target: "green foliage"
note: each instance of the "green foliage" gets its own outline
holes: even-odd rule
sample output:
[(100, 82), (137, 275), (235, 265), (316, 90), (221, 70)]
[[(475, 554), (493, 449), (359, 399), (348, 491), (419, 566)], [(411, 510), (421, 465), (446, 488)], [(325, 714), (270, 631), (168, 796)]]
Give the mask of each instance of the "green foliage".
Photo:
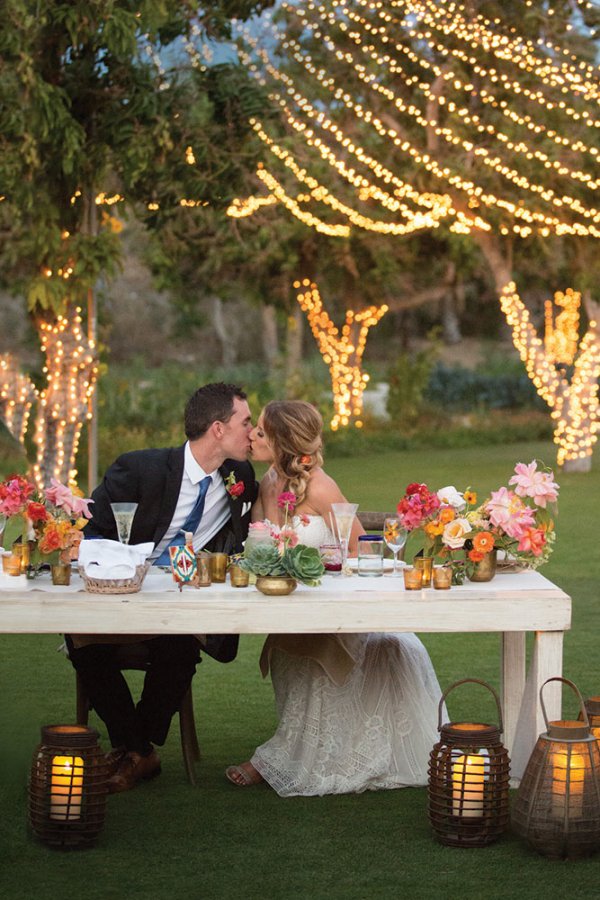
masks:
[[(233, 188), (236, 145), (230, 134), (235, 119), (238, 147), (247, 133), (246, 114), (258, 89), (242, 90), (245, 73), (235, 67), (219, 67), (207, 73), (194, 72), (181, 44), (196, 28), (215, 39), (229, 34), (229, 15), (245, 16), (269, 4), (269, 0), (230, 2), (207, 0), (199, 5), (188, 0), (147, 0), (135, 4), (127, 0), (87, 0), (31, 2), (27, 0), (5, 0), (0, 25), (0, 181), (4, 201), (0, 203), (0, 225), (5, 239), (0, 247), (0, 280), (13, 291), (26, 294), (31, 311), (62, 313), (67, 300), (80, 300), (102, 275), (110, 278), (119, 263), (120, 245), (110, 216), (99, 217), (96, 198), (100, 192), (124, 195), (128, 208), (136, 208), (151, 228), (184, 213), (179, 205), (183, 196), (221, 204)], [(153, 60), (170, 51), (172, 66), (163, 73)], [(185, 147), (193, 145), (198, 165), (186, 163)], [(148, 202), (156, 204), (159, 212), (149, 216)], [(65, 278), (65, 263), (73, 270)]]
[(387, 379), (389, 384), (389, 391), (386, 405), (387, 411), (394, 422), (409, 427), (415, 423), (423, 406), (426, 391), (436, 359), (436, 347), (427, 347), (422, 350), (413, 353), (401, 352), (388, 371)]

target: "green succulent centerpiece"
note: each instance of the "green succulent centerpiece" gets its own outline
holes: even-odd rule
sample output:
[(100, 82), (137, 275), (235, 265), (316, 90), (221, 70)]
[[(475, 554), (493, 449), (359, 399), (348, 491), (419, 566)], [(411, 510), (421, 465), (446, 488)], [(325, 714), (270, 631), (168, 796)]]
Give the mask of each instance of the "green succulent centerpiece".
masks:
[[(239, 562), (240, 567), (259, 577), (271, 576), (292, 578), (297, 581), (308, 586), (318, 586), (325, 570), (318, 549), (298, 543), (298, 534), (288, 522), (289, 516), (295, 508), (296, 498), (292, 492), (284, 492), (278, 496), (278, 505), (285, 510), (285, 523), (280, 529), (269, 523), (268, 536), (259, 542), (248, 541), (242, 557)], [(266, 523), (261, 523), (263, 530)]]

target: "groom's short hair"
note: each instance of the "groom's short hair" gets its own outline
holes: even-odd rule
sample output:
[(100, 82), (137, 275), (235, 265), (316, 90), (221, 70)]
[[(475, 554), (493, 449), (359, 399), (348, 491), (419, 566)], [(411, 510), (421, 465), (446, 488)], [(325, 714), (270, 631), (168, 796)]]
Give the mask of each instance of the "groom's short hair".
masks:
[(184, 421), (185, 434), (188, 440), (196, 440), (206, 433), (211, 424), (216, 421), (227, 422), (232, 417), (234, 399), (246, 400), (247, 394), (238, 386), (220, 382), (208, 384), (200, 388), (190, 397), (185, 406)]

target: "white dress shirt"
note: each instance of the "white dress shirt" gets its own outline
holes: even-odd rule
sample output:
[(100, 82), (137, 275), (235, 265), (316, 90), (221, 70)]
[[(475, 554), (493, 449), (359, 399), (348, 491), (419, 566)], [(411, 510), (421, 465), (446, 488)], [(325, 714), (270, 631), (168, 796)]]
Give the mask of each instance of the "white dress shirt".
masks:
[(206, 495), (203, 514), (193, 537), (193, 545), (196, 552), (202, 549), (208, 542), (222, 527), (230, 516), (230, 511), (227, 492), (221, 475), (217, 469), (207, 474), (194, 458), (188, 442), (186, 442), (184, 453), (184, 470), (178, 500), (172, 520), (162, 539), (150, 556), (151, 561), (159, 556), (182, 527), (193, 507), (198, 495), (200, 481), (208, 475), (213, 479)]

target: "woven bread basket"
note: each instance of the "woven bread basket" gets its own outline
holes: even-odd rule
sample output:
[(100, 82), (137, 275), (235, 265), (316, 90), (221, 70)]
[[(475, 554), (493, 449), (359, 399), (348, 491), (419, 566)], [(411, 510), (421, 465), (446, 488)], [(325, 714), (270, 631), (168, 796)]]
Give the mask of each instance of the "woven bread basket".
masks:
[(108, 594), (122, 594), (139, 592), (147, 572), (150, 567), (150, 563), (146, 562), (137, 566), (135, 575), (127, 579), (101, 579), (92, 577), (86, 574), (82, 566), (79, 567), (79, 573), (84, 583), (86, 591), (93, 593)]

